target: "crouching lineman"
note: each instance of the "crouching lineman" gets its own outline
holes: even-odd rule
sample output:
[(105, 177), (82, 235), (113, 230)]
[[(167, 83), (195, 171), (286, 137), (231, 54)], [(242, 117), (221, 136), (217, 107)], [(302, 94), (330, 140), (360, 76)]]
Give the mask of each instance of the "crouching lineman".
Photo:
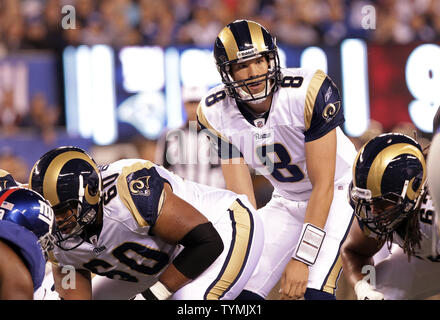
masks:
[(53, 245), (52, 229), (55, 222), (53, 212), (49, 203), (34, 191), (25, 188), (15, 187), (16, 183), (10, 174), (3, 170), (0, 170), (0, 276), (0, 300), (32, 300), (36, 291), (41, 287), (45, 274), (45, 268), (48, 251)]
[[(55, 286), (62, 299), (131, 299), (141, 292), (146, 299), (234, 299), (242, 290), (253, 271), (261, 254), (264, 239), (261, 222), (245, 196), (184, 180), (163, 168), (145, 160), (134, 159), (122, 160), (98, 168), (95, 162), (84, 150), (74, 147), (61, 147), (49, 151), (38, 160), (31, 172), (29, 186), (47, 197), (54, 209), (57, 226), (54, 256), (58, 265), (54, 267)], [(62, 267), (73, 267), (75, 271), (76, 287), (63, 286)], [(91, 273), (106, 277), (95, 277), (91, 282)]]
[[(342, 247), (343, 268), (348, 281), (352, 285), (359, 300), (373, 300), (390, 299), (394, 300), (415, 299), (424, 299), (440, 292), (440, 271), (437, 254), (433, 255), (432, 248), (433, 237), (437, 238), (433, 225), (433, 203), (425, 188), (426, 174), (425, 158), (420, 145), (413, 139), (404, 135), (391, 133), (378, 136), (371, 140), (360, 149), (353, 168), (353, 181), (349, 193), (350, 201), (355, 209), (357, 223), (353, 223), (349, 234)], [(390, 248), (392, 243), (398, 244), (392, 248), (391, 254), (374, 266), (373, 257), (386, 243)]]

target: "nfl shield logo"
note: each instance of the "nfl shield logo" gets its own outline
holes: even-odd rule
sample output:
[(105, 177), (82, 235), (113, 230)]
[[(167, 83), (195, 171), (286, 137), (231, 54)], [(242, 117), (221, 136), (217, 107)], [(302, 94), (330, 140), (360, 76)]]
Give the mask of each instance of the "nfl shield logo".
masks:
[(260, 119), (255, 119), (254, 122), (255, 126), (259, 128), (263, 127), (265, 123), (265, 120), (262, 118), (258, 118)]

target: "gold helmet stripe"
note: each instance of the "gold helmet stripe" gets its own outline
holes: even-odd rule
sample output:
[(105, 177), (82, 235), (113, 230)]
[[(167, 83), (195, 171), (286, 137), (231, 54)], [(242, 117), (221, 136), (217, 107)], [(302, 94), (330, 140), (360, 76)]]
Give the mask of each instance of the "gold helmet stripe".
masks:
[(218, 36), (222, 43), (225, 49), (227, 55), (228, 61), (229, 61), (237, 59), (237, 53), (239, 50), (235, 39), (231, 30), (227, 27), (223, 28), (223, 29)]
[(6, 177), (6, 176), (11, 174), (7, 171), (2, 169), (0, 169), (0, 177)]
[[(91, 165), (98, 174), (99, 172), (99, 170), (96, 165), (87, 155), (77, 151), (68, 151), (57, 156), (52, 160), (45, 173), (43, 180), (43, 196), (50, 202), (52, 206), (56, 205), (60, 203), (57, 192), (57, 183), (59, 175), (62, 169), (67, 162), (74, 159), (81, 159), (85, 161)], [(85, 197), (87, 201), (91, 204), (96, 204), (99, 200), (99, 191), (95, 196), (91, 196), (88, 190), (88, 186), (86, 186), (85, 193)], [(99, 179), (99, 184), (101, 184), (101, 178), (99, 174), (98, 175)]]
[[(384, 172), (389, 164), (393, 159), (401, 154), (410, 154), (416, 157), (421, 162), (423, 169), (423, 182), (426, 179), (426, 172), (424, 156), (418, 148), (410, 144), (404, 143), (397, 143), (385, 148), (380, 152), (378, 154), (372, 163), (367, 178), (367, 188), (372, 192), (372, 197), (376, 197), (381, 195), (381, 183)], [(410, 181), (407, 192), (407, 195), (410, 200), (413, 200), (417, 197), (421, 190), (423, 183), (421, 183), (418, 189), (414, 193), (412, 185), (414, 178)]]
[(248, 26), (254, 48), (257, 48), (259, 52), (261, 52), (267, 50), (264, 39), (262, 29), (257, 23), (248, 21)]

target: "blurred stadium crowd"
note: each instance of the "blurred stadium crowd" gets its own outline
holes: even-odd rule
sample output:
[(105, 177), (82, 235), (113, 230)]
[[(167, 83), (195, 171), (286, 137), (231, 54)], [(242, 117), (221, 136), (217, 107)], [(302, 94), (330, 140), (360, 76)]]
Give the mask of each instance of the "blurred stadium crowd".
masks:
[[(131, 45), (156, 45), (163, 46), (188, 44), (211, 47), (214, 39), (222, 27), (233, 20), (245, 17), (261, 23), (274, 33), (280, 43), (292, 45), (334, 44), (345, 38), (353, 37), (362, 38), (381, 43), (408, 43), (412, 41), (434, 41), (440, 37), (440, 2), (433, 0), (378, 0), (372, 1), (358, 0), (204, 0), (60, 0), (1, 0), (0, 5), (0, 55), (24, 49), (46, 49), (58, 51), (67, 45), (92, 44), (106, 44), (116, 47)], [(374, 32), (368, 32), (362, 25), (364, 11), (367, 5), (374, 5), (377, 14)], [(76, 15), (75, 28), (63, 29), (60, 22), (63, 17), (62, 8), (68, 5), (74, 6)]]

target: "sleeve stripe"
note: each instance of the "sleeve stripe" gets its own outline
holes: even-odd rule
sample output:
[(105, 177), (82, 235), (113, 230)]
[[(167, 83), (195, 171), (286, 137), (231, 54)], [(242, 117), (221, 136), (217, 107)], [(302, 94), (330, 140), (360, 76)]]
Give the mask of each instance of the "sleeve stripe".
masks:
[(208, 130), (211, 135), (209, 136), (214, 136), (230, 144), (231, 143), (228, 138), (224, 136), (218, 131), (213, 128), (208, 121), (204, 114), (202, 110), (202, 106), (200, 103), (197, 109), (197, 119), (202, 129), (204, 129)]
[(309, 84), (306, 95), (304, 112), (305, 130), (308, 130), (310, 127), (316, 98), (324, 80), (326, 79), (326, 75), (322, 70), (317, 70), (313, 76)]

